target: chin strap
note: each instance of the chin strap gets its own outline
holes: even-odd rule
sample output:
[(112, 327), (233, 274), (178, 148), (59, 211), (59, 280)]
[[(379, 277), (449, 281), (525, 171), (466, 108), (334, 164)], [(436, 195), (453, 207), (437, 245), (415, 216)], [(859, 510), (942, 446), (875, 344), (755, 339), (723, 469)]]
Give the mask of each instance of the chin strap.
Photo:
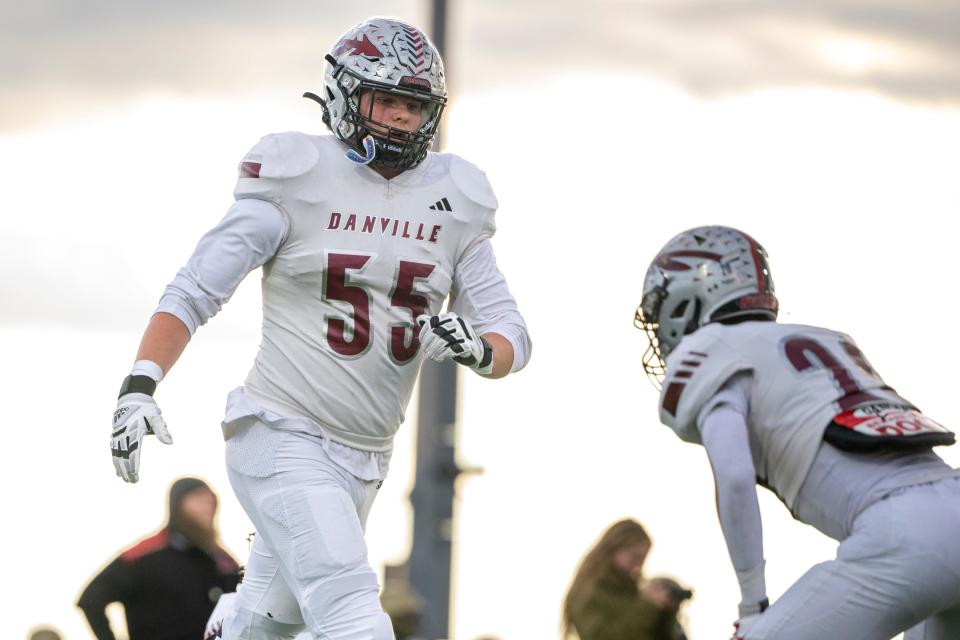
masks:
[(362, 139), (362, 143), (365, 154), (363, 157), (353, 149), (349, 148), (346, 150), (345, 155), (349, 160), (362, 165), (366, 165), (373, 161), (376, 155), (375, 141), (371, 135), (367, 135)]
[(322, 106), (325, 106), (325, 102), (319, 96), (312, 92), (305, 92), (302, 96), (303, 98), (307, 98), (312, 100), (318, 103)]

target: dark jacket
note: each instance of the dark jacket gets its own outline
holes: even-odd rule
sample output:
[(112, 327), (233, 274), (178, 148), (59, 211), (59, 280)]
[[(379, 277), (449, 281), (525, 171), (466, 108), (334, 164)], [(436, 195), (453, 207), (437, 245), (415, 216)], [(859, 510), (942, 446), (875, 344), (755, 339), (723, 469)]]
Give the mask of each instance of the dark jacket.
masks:
[(169, 529), (164, 529), (125, 551), (96, 576), (84, 590), (77, 603), (86, 616), (97, 640), (115, 640), (104, 611), (108, 604), (119, 601), (124, 606), (130, 640), (197, 640), (202, 637), (207, 620), (221, 593), (234, 591), (238, 582), (238, 565), (228, 553), (219, 548), (211, 554), (190, 544), (187, 538)]
[(675, 613), (658, 607), (641, 597), (635, 582), (619, 571), (612, 570), (599, 580), (592, 592), (583, 596), (572, 607), (571, 620), (581, 640), (673, 640), (676, 623)]

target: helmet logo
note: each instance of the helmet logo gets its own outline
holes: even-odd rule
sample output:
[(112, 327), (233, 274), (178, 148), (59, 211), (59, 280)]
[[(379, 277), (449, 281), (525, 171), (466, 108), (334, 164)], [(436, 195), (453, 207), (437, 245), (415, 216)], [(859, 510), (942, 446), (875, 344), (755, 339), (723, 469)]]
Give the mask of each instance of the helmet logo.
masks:
[(341, 41), (333, 52), (333, 56), (338, 58), (345, 52), (352, 56), (360, 55), (370, 60), (376, 60), (383, 57), (383, 53), (371, 42), (366, 34), (363, 34), (360, 40), (352, 39), (345, 39)]
[(430, 51), (426, 44), (426, 39), (420, 32), (404, 25), (401, 30), (394, 36), (392, 43), (398, 62), (410, 70), (412, 74), (417, 75), (428, 68), (431, 61)]
[(687, 271), (693, 268), (688, 264), (674, 260), (674, 258), (701, 258), (719, 262), (724, 257), (720, 254), (704, 251), (688, 250), (686, 251), (682, 250), (664, 253), (656, 258), (656, 265), (661, 268), (668, 271)]

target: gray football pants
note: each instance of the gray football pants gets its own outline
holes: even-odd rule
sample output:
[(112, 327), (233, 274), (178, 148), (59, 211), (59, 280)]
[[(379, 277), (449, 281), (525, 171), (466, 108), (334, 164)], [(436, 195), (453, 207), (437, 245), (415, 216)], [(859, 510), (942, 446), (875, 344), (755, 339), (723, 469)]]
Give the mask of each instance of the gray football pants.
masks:
[(758, 620), (746, 636), (746, 640), (887, 640), (908, 629), (905, 640), (960, 640), (960, 478), (954, 477), (898, 490), (864, 510), (855, 520), (853, 534), (840, 544), (836, 559), (814, 566), (783, 594)]
[(235, 429), (226, 446), (229, 477), (236, 496), (258, 531), (233, 610), (224, 620), (223, 640), (276, 640), (292, 638), (306, 628), (317, 640), (394, 640), (390, 619), (381, 609), (377, 576), (368, 561), (363, 529), (379, 483), (359, 480), (331, 460), (317, 441), (292, 432), (275, 430), (250, 417)]

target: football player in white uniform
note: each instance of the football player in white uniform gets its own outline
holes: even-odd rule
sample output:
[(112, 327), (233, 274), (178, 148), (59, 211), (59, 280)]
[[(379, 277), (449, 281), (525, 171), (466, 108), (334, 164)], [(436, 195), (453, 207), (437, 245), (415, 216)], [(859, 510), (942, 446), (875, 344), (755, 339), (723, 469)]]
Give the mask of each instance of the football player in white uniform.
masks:
[[(636, 321), (650, 340), (643, 367), (660, 386), (660, 419), (684, 440), (704, 445), (715, 475), (718, 515), (742, 594), (735, 638), (790, 640), (884, 640), (914, 626), (907, 639), (960, 639), (960, 475), (931, 450), (933, 445), (953, 444), (953, 434), (924, 415), (883, 381), (848, 335), (820, 328), (776, 323), (778, 305), (764, 250), (748, 235), (732, 228), (709, 226), (688, 230), (669, 241), (649, 266)], [(814, 566), (768, 608), (757, 484), (774, 491), (797, 518), (840, 542), (836, 559)]]
[[(245, 383), (229, 395), (223, 426), (229, 476), (235, 493), (258, 531), (243, 582), (230, 607), (219, 607), (222, 638), (291, 638), (305, 628), (317, 638), (340, 640), (393, 638), (390, 621), (379, 606), (377, 577), (368, 560), (362, 530), (376, 490), (387, 473), (393, 438), (403, 418), (423, 355), (437, 361), (452, 359), (486, 377), (497, 378), (524, 367), (532, 349), (525, 324), (497, 266), (491, 245), (497, 201), (483, 172), (455, 155), (429, 152), (446, 100), (443, 65), (436, 49), (421, 31), (395, 19), (372, 18), (345, 33), (328, 56), (322, 95), (305, 94), (319, 101), (332, 135), (315, 136), (292, 132), (266, 136), (241, 160), (234, 203), (223, 220), (201, 239), (194, 253), (166, 289), (142, 339), (134, 368), (123, 384), (113, 423), (112, 454), (118, 476), (136, 483), (144, 435), (152, 433), (168, 445), (172, 440), (153, 397), (154, 389), (178, 358), (194, 331), (216, 313), (249, 271), (262, 266), (263, 323), (261, 347)], [(449, 296), (449, 312), (440, 311)]]

